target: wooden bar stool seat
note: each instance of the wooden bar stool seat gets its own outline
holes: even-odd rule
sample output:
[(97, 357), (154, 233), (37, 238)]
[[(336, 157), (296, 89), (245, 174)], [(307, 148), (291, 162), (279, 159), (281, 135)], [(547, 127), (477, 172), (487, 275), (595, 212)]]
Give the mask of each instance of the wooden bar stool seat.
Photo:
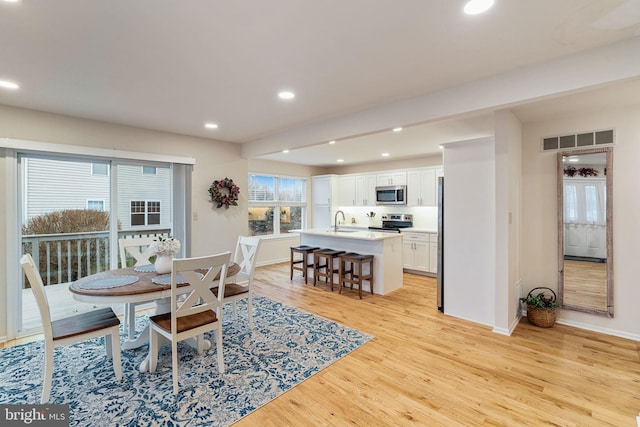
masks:
[[(306, 285), (308, 276), (308, 269), (313, 268), (314, 264), (309, 262), (309, 256), (316, 250), (321, 249), (318, 247), (314, 247), (306, 245), (300, 245), (298, 246), (292, 246), (290, 254), (290, 280), (294, 279), (293, 278), (293, 274), (294, 270), (301, 271)], [(299, 258), (294, 255), (296, 254), (300, 254)]]
[(325, 283), (330, 282), (330, 288), (333, 292), (334, 280), (334, 274), (339, 273), (339, 265), (335, 266), (335, 261), (338, 260), (338, 256), (345, 253), (346, 251), (330, 249), (320, 249), (313, 252), (314, 256), (314, 261), (313, 265), (314, 271), (314, 278), (313, 285), (316, 286), (316, 281), (323, 277), (325, 278)]
[[(359, 298), (362, 299), (362, 285), (365, 280), (369, 282), (370, 291), (373, 296), (373, 291), (374, 281), (373, 277), (374, 265), (374, 255), (365, 255), (354, 253), (340, 255), (339, 264), (339, 293), (341, 293), (345, 283), (349, 283), (352, 290), (354, 285), (358, 286)], [(363, 271), (366, 265), (368, 268), (368, 272)]]

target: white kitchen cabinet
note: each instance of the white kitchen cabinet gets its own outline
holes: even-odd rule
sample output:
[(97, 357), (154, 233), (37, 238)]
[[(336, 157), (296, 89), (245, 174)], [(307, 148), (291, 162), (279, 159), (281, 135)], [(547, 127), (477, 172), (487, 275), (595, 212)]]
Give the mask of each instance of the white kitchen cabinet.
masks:
[(374, 174), (363, 174), (361, 175), (356, 175), (355, 180), (355, 189), (356, 197), (355, 195), (356, 205), (361, 206), (376, 206), (376, 198), (375, 189), (377, 181), (377, 176)]
[(407, 171), (407, 206), (436, 206), (436, 196), (437, 182), (436, 178), (437, 172), (435, 168), (424, 168)]
[(356, 183), (355, 175), (344, 175), (339, 177), (339, 195), (338, 199), (339, 201), (338, 206), (356, 206), (356, 200), (355, 181)]
[(429, 272), (430, 266), (430, 254), (429, 233), (419, 233), (403, 232), (403, 268), (406, 269)]
[(375, 206), (375, 198), (376, 174), (355, 174), (353, 175), (344, 175), (339, 177), (339, 206)]
[(430, 233), (429, 236), (430, 243), (429, 244), (429, 260), (430, 258), (429, 267), (429, 272), (432, 273), (437, 274), (438, 268), (437, 269), (438, 247), (438, 233)]
[(437, 233), (407, 232), (403, 232), (403, 269), (429, 273), (437, 273)]
[(316, 176), (312, 176), (312, 205), (332, 205), (336, 202), (336, 198), (338, 189), (337, 175), (320, 175)]
[(338, 179), (336, 175), (321, 175), (312, 177), (312, 228), (321, 228), (330, 227), (332, 223), (332, 207), (338, 202)]
[(406, 171), (402, 171), (394, 171), (382, 172), (377, 174), (376, 185), (380, 186), (393, 185), (407, 185), (407, 176)]
[(317, 228), (328, 229), (332, 227), (332, 207), (328, 205), (324, 206), (317, 205), (313, 205), (312, 210), (312, 228)]

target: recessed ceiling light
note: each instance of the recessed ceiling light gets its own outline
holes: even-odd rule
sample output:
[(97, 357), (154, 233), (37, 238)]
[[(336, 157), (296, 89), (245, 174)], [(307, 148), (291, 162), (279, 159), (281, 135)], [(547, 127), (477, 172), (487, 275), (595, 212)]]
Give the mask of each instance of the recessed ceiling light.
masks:
[(488, 10), (494, 4), (494, 0), (470, 0), (465, 4), (464, 8), (464, 12), (469, 15), (474, 15), (482, 13)]
[(218, 127), (218, 125), (214, 123), (206, 123), (205, 126), (206, 128), (211, 129), (217, 129)]
[(444, 149), (444, 145), (440, 145), (438, 146), (440, 150), (443, 150)]
[(21, 2), (23, 0), (3, 0), (4, 2), (15, 3)]
[(344, 159), (337, 159), (337, 162), (340, 163), (344, 162)]
[(381, 156), (384, 157), (389, 157), (390, 155), (390, 153), (386, 152), (384, 153), (382, 153)]
[(8, 89), (19, 89), (19, 85), (15, 83), (10, 81), (0, 80), (0, 87)]
[(402, 131), (402, 127), (395, 127), (397, 128), (393, 128), (393, 132), (398, 132)]
[(576, 157), (572, 157), (567, 161), (572, 162), (579, 162), (579, 159)]
[(286, 153), (284, 154), (289, 153), (289, 150), (288, 149), (284, 149), (283, 151), (282, 149), (282, 153)]
[(329, 140), (328, 144), (334, 144), (337, 142), (334, 140), (330, 141)]
[(289, 100), (295, 98), (295, 94), (293, 92), (289, 91), (281, 91), (280, 93), (279, 91), (278, 97), (285, 100)]

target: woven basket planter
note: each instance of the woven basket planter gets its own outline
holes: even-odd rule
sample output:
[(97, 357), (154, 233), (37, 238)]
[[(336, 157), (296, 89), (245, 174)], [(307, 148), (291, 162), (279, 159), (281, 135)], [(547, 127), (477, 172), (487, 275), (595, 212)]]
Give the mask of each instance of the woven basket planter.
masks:
[(547, 328), (551, 327), (555, 324), (556, 318), (556, 309), (543, 309), (537, 308), (531, 305), (527, 305), (527, 317), (530, 323), (540, 327)]
[[(535, 297), (541, 296), (547, 303), (543, 304), (546, 308), (540, 308), (538, 304), (527, 304), (527, 317), (530, 323), (539, 327), (548, 328), (553, 326), (556, 321), (556, 310), (555, 303), (557, 300), (557, 295), (552, 289), (545, 287), (538, 287), (533, 289), (528, 293), (527, 298), (520, 299), (527, 301), (533, 297), (535, 292)], [(545, 293), (550, 293), (552, 297), (545, 297)]]

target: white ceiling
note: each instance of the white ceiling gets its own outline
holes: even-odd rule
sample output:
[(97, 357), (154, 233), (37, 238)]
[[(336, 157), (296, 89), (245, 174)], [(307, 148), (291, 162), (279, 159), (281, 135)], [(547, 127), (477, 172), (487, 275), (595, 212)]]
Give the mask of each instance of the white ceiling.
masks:
[[(462, 14), (463, 0), (348, 0), (238, 0), (234, 1), (104, 0), (24, 0), (20, 3), (0, 3), (0, 78), (20, 83), (19, 91), (0, 90), (1, 104), (236, 143), (245, 143), (421, 95), (640, 35), (640, 0), (499, 0), (487, 14), (472, 17)], [(490, 111), (464, 117), (409, 127), (399, 134), (338, 135), (336, 145), (323, 144), (287, 153), (268, 154), (261, 157), (314, 165), (334, 165), (338, 156), (347, 163), (379, 160), (380, 152), (394, 146), (394, 159), (436, 152), (438, 143), (481, 136), (492, 133), (493, 119)], [(519, 106), (516, 114), (528, 120), (549, 113), (549, 104)], [(279, 101), (277, 92), (284, 89), (296, 92), (294, 101)], [(615, 98), (629, 96), (628, 91), (612, 88)], [(204, 129), (205, 121), (219, 124), (216, 130)], [(567, 100), (584, 109), (584, 102), (576, 97)], [(631, 86), (637, 100), (640, 96), (637, 84)], [(552, 108), (563, 108), (556, 99)]]

